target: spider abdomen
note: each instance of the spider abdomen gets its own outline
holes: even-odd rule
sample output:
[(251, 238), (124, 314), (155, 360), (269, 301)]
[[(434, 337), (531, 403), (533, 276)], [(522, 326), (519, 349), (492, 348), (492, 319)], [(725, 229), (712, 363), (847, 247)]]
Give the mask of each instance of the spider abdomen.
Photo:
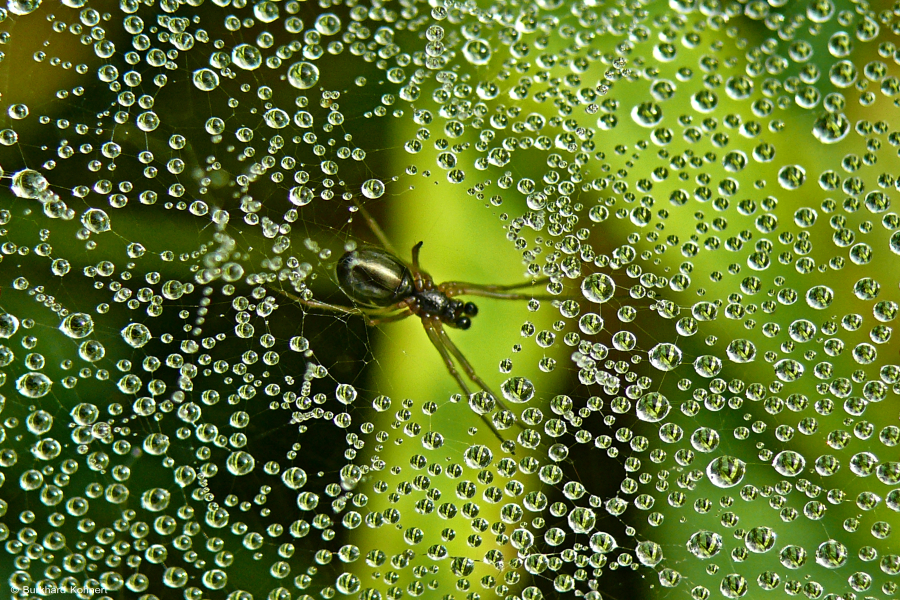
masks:
[(386, 307), (397, 303), (415, 292), (414, 282), (409, 269), (392, 254), (377, 248), (363, 248), (347, 252), (338, 260), (336, 271), (340, 288), (346, 295), (360, 304), (377, 307)]

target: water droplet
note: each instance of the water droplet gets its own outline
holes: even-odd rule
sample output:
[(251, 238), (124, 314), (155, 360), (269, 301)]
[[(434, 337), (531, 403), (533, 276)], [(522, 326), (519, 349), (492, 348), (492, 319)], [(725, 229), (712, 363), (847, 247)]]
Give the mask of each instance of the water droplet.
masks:
[(687, 543), (687, 549), (696, 557), (703, 560), (711, 558), (715, 556), (721, 551), (723, 544), (723, 540), (720, 534), (712, 531), (705, 530), (701, 530), (692, 534)]
[(103, 358), (106, 352), (104, 347), (100, 342), (93, 340), (89, 340), (81, 343), (78, 352), (80, 357), (84, 360), (90, 362), (95, 362)]
[(529, 402), (534, 396), (535, 391), (532, 383), (529, 379), (522, 377), (512, 377), (504, 381), (501, 385), (501, 391), (505, 399), (512, 403), (520, 404)]
[(85, 228), (94, 233), (100, 233), (108, 231), (111, 229), (111, 222), (106, 212), (101, 209), (93, 208), (88, 209), (82, 214), (81, 221)]
[(121, 333), (122, 337), (128, 344), (134, 348), (140, 348), (147, 344), (152, 338), (150, 330), (143, 323), (132, 323), (122, 329)]
[(93, 332), (94, 326), (93, 319), (89, 314), (83, 313), (72, 313), (65, 318), (58, 328), (71, 339), (81, 339), (88, 336)]
[(336, 399), (341, 403), (347, 405), (352, 404), (355, 400), (357, 396), (357, 392), (354, 387), (348, 384), (339, 384), (336, 389)]
[(141, 507), (151, 512), (159, 512), (165, 510), (168, 506), (171, 499), (171, 494), (168, 490), (161, 488), (152, 488), (145, 491), (141, 496)]
[(833, 539), (831, 539), (819, 545), (816, 552), (816, 562), (823, 567), (830, 569), (840, 568), (846, 564), (849, 554), (847, 547)]
[(250, 453), (243, 451), (236, 451), (231, 453), (226, 461), (226, 466), (229, 472), (236, 476), (243, 476), (252, 472), (255, 467), (255, 459)]
[(305, 471), (298, 467), (292, 467), (285, 470), (282, 474), (281, 478), (287, 487), (294, 490), (300, 489), (306, 485), (307, 479), (307, 475)]
[(738, 458), (730, 455), (723, 455), (712, 460), (708, 465), (706, 471), (709, 480), (716, 486), (722, 488), (728, 488), (736, 486), (742, 481), (746, 473), (746, 463)]
[(39, 8), (41, 4), (41, 0), (8, 0), (7, 7), (12, 14), (22, 16), (30, 14)]
[(14, 315), (7, 313), (2, 313), (0, 316), (0, 338), (10, 338), (17, 332), (20, 324), (19, 320)]
[(848, 118), (842, 113), (836, 113), (826, 112), (815, 121), (813, 128), (813, 136), (824, 144), (834, 144), (844, 139), (850, 131), (851, 124)]
[(642, 421), (652, 423), (658, 422), (664, 419), (669, 413), (671, 407), (667, 398), (663, 395), (657, 392), (649, 392), (638, 399), (635, 405), (636, 415)]
[(258, 69), (262, 63), (262, 56), (258, 48), (249, 44), (240, 44), (233, 49), (232, 54), (232, 60), (235, 65), (241, 69), (250, 71)]
[(599, 303), (604, 303), (611, 299), (615, 293), (615, 282), (609, 275), (602, 273), (596, 273), (587, 277), (582, 281), (581, 288), (583, 294), (585, 298), (592, 302)]
[(677, 346), (670, 343), (661, 343), (653, 347), (648, 353), (649, 359), (652, 365), (657, 369), (661, 371), (671, 371), (678, 367), (682, 361), (682, 350)]
[(751, 362), (755, 360), (757, 352), (755, 345), (750, 340), (744, 339), (735, 339), (727, 345), (726, 352), (729, 359), (733, 362), (742, 364)]
[(483, 469), (490, 465), (493, 459), (493, 453), (487, 446), (479, 445), (474, 445), (467, 448), (464, 457), (466, 465), (473, 469)]
[(16, 382), (16, 389), (22, 395), (34, 399), (43, 397), (50, 391), (53, 381), (43, 373), (35, 372), (30, 372), (18, 378)]
[(361, 191), (364, 197), (371, 199), (376, 199), (381, 197), (385, 191), (384, 183), (378, 179), (370, 179), (365, 181), (361, 187)]
[(304, 61), (293, 63), (289, 69), (287, 75), (289, 84), (300, 90), (313, 88), (319, 81), (319, 69), (314, 64)]
[(806, 302), (812, 309), (823, 310), (830, 306), (834, 299), (834, 293), (832, 289), (823, 285), (815, 286), (809, 289), (806, 294)]
[(664, 558), (662, 548), (660, 545), (652, 541), (646, 540), (638, 543), (635, 549), (635, 555), (641, 564), (648, 567), (654, 567), (660, 563)]
[(317, 17), (314, 24), (315, 29), (323, 36), (330, 36), (335, 35), (340, 32), (342, 25), (340, 18), (335, 13), (324, 13)]
[(219, 84), (219, 77), (217, 73), (211, 69), (207, 68), (202, 68), (194, 71), (192, 76), (192, 80), (197, 89), (208, 92), (214, 90)]
[(596, 524), (596, 515), (594, 511), (588, 508), (582, 507), (575, 507), (569, 512), (568, 519), (568, 524), (572, 532), (576, 534), (583, 534), (590, 533), (594, 528)]
[(473, 39), (466, 42), (463, 48), (463, 55), (466, 60), (472, 64), (478, 66), (489, 64), (492, 53), (489, 43), (480, 39)]
[(160, 124), (160, 120), (157, 114), (151, 110), (138, 115), (136, 119), (136, 126), (142, 131), (147, 132), (151, 132), (157, 129)]
[(789, 450), (785, 450), (777, 454), (773, 460), (772, 465), (779, 474), (789, 477), (795, 477), (802, 473), (805, 467), (806, 462), (804, 457), (798, 452)]
[(28, 116), (29, 112), (28, 106), (24, 104), (14, 104), (10, 105), (7, 111), (10, 118), (16, 120), (20, 120), (24, 119)]
[(792, 382), (797, 380), (802, 377), (805, 371), (803, 364), (793, 359), (783, 359), (775, 363), (774, 368), (776, 376), (782, 381), (787, 382)]
[(24, 169), (12, 175), (12, 182), (11, 189), (15, 195), (21, 198), (40, 199), (49, 186), (47, 179), (40, 172), (30, 169)]

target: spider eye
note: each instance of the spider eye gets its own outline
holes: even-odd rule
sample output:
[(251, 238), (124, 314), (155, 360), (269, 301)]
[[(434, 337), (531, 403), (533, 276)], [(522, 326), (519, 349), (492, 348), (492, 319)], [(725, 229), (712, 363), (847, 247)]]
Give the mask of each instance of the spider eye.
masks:
[(467, 317), (460, 317), (456, 322), (456, 327), (463, 330), (470, 328), (471, 324), (471, 320)]
[(466, 315), (473, 316), (477, 315), (478, 309), (475, 304), (471, 302), (466, 302), (463, 308), (463, 311)]

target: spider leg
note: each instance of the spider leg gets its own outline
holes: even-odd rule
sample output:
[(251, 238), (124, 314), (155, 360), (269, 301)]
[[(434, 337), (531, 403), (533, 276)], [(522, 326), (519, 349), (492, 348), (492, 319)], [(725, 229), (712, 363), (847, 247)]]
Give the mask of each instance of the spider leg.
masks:
[(434, 285), (432, 277), (420, 267), (419, 260), (419, 254), (424, 242), (421, 241), (414, 245), (411, 253), (412, 257), (411, 270), (414, 279), (414, 283), (416, 290), (420, 291), (428, 289), (432, 289)]
[(470, 295), (501, 299), (521, 300), (542, 299), (552, 300), (559, 299), (559, 296), (552, 296), (546, 293), (525, 293), (509, 291), (526, 287), (539, 285), (550, 280), (542, 279), (534, 282), (526, 282), (510, 285), (484, 285), (465, 282), (450, 281), (439, 284), (438, 289), (450, 297), (464, 295)]
[[(471, 391), (457, 370), (450, 353), (446, 344), (449, 340), (445, 333), (439, 319), (437, 321), (423, 317), (422, 322), (428, 337), (443, 359), (447, 368), (451, 375), (456, 381), (467, 397), (471, 396)], [(485, 415), (480, 415), (482, 419), (498, 439), (502, 442), (506, 441), (494, 425), (489, 416)], [(457, 358), (462, 355), (456, 354), (460, 351), (450, 342), (449, 348)], [(461, 363), (471, 368), (468, 362)], [(484, 390), (491, 393), (488, 389)]]
[(354, 199), (354, 203), (359, 213), (363, 218), (384, 249), (395, 256), (399, 256), (393, 247), (386, 235), (377, 222), (363, 206), (363, 205)]
[(385, 319), (394, 320), (398, 320), (410, 315), (402, 312), (397, 315), (388, 315), (382, 318), (381, 314), (393, 309), (389, 306), (388, 309), (376, 309), (371, 314), (364, 309), (356, 307), (348, 307), (326, 303), (315, 300), (304, 300), (298, 296), (284, 290), (275, 290), (280, 294), (297, 303), (308, 308), (317, 309), (325, 311), (354, 316), (359, 316), (363, 317), (368, 325), (373, 326), (381, 322), (386, 322)]
[(411, 252), (412, 256), (412, 265), (416, 270), (420, 270), (419, 259), (419, 254), (422, 246), (425, 242), (421, 241), (414, 245)]
[(460, 282), (448, 282), (448, 283), (461, 286), (471, 286), (471, 287), (487, 289), (493, 291), (505, 291), (524, 288), (528, 287), (545, 285), (551, 281), (551, 277), (542, 277), (537, 279), (524, 281), (515, 284), (501, 285), (485, 285)]
[(409, 308), (392, 315), (388, 315), (383, 317), (367, 318), (367, 323), (371, 326), (380, 325), (380, 324), (402, 320), (414, 314)]
[(475, 383), (484, 391), (490, 394), (495, 400), (498, 406), (504, 410), (509, 410), (501, 397), (494, 393), (486, 383), (477, 374), (472, 366), (462, 353), (447, 334), (443, 327), (436, 327), (438, 336), (443, 344), (457, 360), (471, 381)]
[(450, 355), (443, 343), (435, 325), (423, 319), (423, 325), (430, 340), (442, 357), (448, 370), (452, 376), (466, 395), (470, 396), (472, 392), (467, 385), (464, 379), (460, 376)]

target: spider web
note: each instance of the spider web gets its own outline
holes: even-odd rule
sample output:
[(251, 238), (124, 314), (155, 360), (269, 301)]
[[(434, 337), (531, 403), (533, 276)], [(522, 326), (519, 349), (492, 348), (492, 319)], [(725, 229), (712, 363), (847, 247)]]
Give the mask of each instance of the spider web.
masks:
[[(0, 67), (8, 123), (0, 133), (0, 162), (10, 189), (1, 199), (2, 464), (6, 547), (16, 558), (0, 570), (15, 588), (92, 587), (155, 594), (251, 593), (256, 596), (475, 597), (666, 596), (671, 586), (739, 598), (753, 585), (813, 596), (876, 588), (892, 594), (889, 511), (898, 508), (897, 463), (878, 456), (900, 438), (884, 401), (900, 377), (887, 357), (897, 304), (876, 265), (897, 253), (897, 216), (889, 212), (896, 159), (881, 151), (897, 137), (863, 110), (895, 93), (894, 67), (874, 59), (859, 70), (843, 53), (855, 43), (887, 58), (874, 15), (859, 15), (853, 37), (842, 30), (853, 14), (793, 14), (778, 3), (747, 5), (743, 16), (713, 3), (653, 8), (534, 5), (370, 5), (121, 3), (117, 9), (74, 0), (55, 6), (11, 2), (2, 33), (9, 53)], [(479, 374), (514, 407), (520, 423), (502, 431), (517, 453), (502, 448), (460, 392), (416, 318), (369, 329), (359, 317), (304, 309), (279, 290), (346, 305), (334, 279), (333, 264), (347, 248), (378, 241), (354, 207), (359, 201), (372, 213), (401, 257), (423, 240), (422, 263), (435, 278), (501, 285), (548, 275), (555, 302), (481, 300), (471, 330), (449, 332)], [(813, 42), (827, 35), (829, 51), (810, 63)], [(859, 96), (855, 114), (845, 104), (850, 88)], [(881, 553), (880, 571), (866, 565)]]

